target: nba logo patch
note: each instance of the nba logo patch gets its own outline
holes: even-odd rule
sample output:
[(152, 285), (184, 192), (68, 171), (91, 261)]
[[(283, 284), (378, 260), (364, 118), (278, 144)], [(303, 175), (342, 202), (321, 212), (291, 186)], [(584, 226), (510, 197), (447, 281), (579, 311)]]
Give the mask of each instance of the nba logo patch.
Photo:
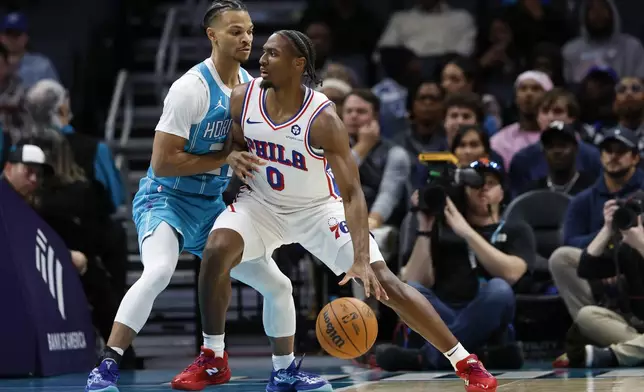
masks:
[(293, 125), (291, 128), (291, 133), (296, 136), (300, 134), (301, 133), (301, 129), (299, 125)]

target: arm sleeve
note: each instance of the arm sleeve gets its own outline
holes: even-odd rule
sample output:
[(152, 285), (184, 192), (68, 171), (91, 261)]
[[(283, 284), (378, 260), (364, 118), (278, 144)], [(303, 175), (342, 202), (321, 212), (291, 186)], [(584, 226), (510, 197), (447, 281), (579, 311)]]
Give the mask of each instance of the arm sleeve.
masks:
[(178, 136), (189, 140), (189, 132), (192, 125), (197, 124), (204, 118), (207, 112), (209, 104), (209, 90), (203, 81), (195, 75), (190, 74), (186, 74), (173, 83), (164, 101), (163, 111), (156, 130)]
[(406, 182), (410, 176), (410, 172), (411, 168), (409, 158), (405, 150), (398, 146), (394, 146), (389, 150), (387, 160), (379, 187), (378, 193), (370, 211), (378, 214), (382, 217), (384, 221), (387, 221), (398, 204), (406, 188)]

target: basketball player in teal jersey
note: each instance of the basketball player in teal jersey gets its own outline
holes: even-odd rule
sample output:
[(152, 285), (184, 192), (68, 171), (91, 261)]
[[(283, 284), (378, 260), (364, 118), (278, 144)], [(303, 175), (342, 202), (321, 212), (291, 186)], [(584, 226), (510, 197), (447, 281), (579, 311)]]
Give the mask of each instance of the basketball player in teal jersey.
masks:
[[(232, 176), (232, 170), (226, 163), (230, 145), (226, 141), (232, 123), (229, 98), (232, 89), (238, 84), (250, 81), (251, 77), (240, 65), (249, 59), (253, 35), (253, 24), (245, 6), (239, 0), (219, 0), (213, 2), (204, 17), (203, 26), (212, 45), (211, 56), (194, 67), (172, 84), (164, 103), (163, 113), (156, 128), (151, 164), (146, 176), (140, 182), (140, 188), (133, 201), (133, 217), (137, 227), (141, 257), (144, 269), (140, 279), (127, 292), (119, 308), (110, 337), (100, 363), (89, 375), (85, 391), (117, 392), (118, 365), (123, 354), (148, 319), (155, 299), (167, 286), (174, 271), (181, 251), (185, 250), (200, 257), (215, 218), (226, 208), (221, 196)], [(192, 380), (192, 385), (202, 389), (206, 386), (225, 383), (231, 378), (226, 359), (212, 357), (212, 363)], [(205, 339), (206, 350), (209, 342)]]

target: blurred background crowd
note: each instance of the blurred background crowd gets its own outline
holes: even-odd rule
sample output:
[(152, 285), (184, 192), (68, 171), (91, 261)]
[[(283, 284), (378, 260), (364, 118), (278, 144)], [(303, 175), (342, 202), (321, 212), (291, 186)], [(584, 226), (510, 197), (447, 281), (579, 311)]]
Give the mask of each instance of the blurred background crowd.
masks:
[[(349, 133), (369, 211), (369, 223), (392, 269), (429, 299), (465, 348), (480, 355), (489, 368), (520, 368), (526, 359), (551, 360), (554, 366), (632, 366), (644, 363), (644, 268), (644, 230), (640, 220), (644, 174), (640, 169), (644, 148), (644, 49), (640, 2), (610, 0), (408, 0), (246, 1), (256, 26), (253, 55), (246, 69), (257, 76), (259, 49), (273, 30), (296, 27), (312, 38), (317, 51), (316, 68), (324, 80), (318, 89), (332, 99)], [(99, 337), (107, 338), (120, 298), (141, 272), (135, 235), (130, 218), (130, 199), (149, 162), (154, 126), (161, 112), (163, 97), (172, 80), (209, 55), (209, 43), (197, 25), (207, 1), (64, 1), (56, 3), (28, 0), (6, 5), (0, 21), (0, 115), (3, 177), (65, 241), (83, 282)], [(156, 357), (163, 336), (174, 336), (176, 350), (195, 351), (200, 336), (194, 294), (196, 260), (184, 255), (168, 291), (157, 300), (151, 321), (135, 344), (137, 356)], [(300, 351), (318, 351), (311, 325), (320, 307), (337, 296), (359, 295), (360, 290), (338, 288), (335, 277), (296, 244), (278, 249), (275, 260), (293, 280), (298, 311), (298, 343)], [(379, 344), (356, 363), (393, 370), (450, 368), (443, 356), (397, 320), (394, 314), (381, 307)], [(239, 285), (229, 317), (238, 334), (261, 334), (261, 297)], [(450, 152), (457, 168), (437, 179), (418, 154)], [(467, 170), (480, 174), (479, 184), (465, 180)], [(439, 181), (445, 191), (438, 198), (432, 190)], [(142, 366), (131, 351), (129, 366)], [(73, 17), (78, 23), (58, 23)]]

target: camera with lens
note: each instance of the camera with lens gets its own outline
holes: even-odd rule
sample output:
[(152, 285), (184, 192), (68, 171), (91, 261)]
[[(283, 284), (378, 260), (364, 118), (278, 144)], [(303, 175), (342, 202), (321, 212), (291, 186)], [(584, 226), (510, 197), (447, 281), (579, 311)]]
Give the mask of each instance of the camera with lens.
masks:
[(460, 186), (468, 186), (476, 189), (483, 187), (485, 183), (485, 179), (484, 175), (472, 167), (464, 168), (457, 168), (458, 159), (452, 153), (425, 153), (419, 155), (419, 160), (427, 166), (428, 176), (427, 182), (419, 191), (418, 210), (429, 216), (439, 216), (443, 213), (446, 203), (446, 198), (455, 193), (455, 189)]
[(615, 231), (620, 231), (627, 230), (633, 227), (637, 226), (637, 218), (644, 213), (644, 191), (638, 191), (626, 198), (617, 200), (617, 208), (613, 215), (612, 228)]

